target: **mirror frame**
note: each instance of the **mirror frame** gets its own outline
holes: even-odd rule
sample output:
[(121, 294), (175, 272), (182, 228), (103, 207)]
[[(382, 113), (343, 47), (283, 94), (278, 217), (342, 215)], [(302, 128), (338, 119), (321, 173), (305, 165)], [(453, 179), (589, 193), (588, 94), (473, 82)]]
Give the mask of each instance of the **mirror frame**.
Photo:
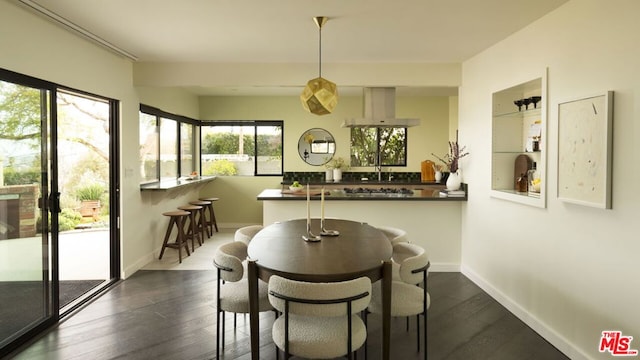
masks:
[[(334, 156), (336, 148), (335, 139), (332, 134), (325, 129), (321, 128), (312, 128), (303, 132), (298, 142), (298, 152), (302, 160), (306, 163), (313, 166), (322, 166), (329, 162)], [(322, 150), (326, 147), (326, 152)]]

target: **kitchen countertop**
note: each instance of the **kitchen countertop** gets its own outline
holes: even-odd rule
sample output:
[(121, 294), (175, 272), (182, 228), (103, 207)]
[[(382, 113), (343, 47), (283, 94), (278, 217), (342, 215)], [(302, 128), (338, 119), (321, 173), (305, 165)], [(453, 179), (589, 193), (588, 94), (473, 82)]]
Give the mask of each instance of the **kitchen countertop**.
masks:
[[(413, 194), (405, 194), (393, 193), (389, 194), (373, 193), (348, 193), (341, 189), (325, 189), (325, 200), (329, 201), (342, 200), (360, 201), (364, 200), (389, 201), (467, 201), (467, 194), (463, 197), (448, 197), (440, 195), (440, 188), (426, 187), (422, 188), (412, 188)], [(302, 191), (294, 194), (288, 193), (283, 193), (281, 189), (264, 189), (257, 197), (258, 200), (290, 200), (294, 201), (299, 200), (306, 200), (306, 191)], [(310, 191), (312, 200), (320, 200), (321, 186), (314, 187), (312, 186)], [(369, 183), (369, 185), (381, 185), (377, 184)]]

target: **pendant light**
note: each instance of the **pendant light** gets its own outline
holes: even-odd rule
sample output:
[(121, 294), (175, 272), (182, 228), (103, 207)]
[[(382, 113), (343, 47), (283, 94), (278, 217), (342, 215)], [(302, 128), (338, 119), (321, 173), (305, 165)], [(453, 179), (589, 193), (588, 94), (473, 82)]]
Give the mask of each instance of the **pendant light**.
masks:
[(319, 77), (309, 80), (300, 97), (303, 107), (308, 111), (317, 115), (321, 115), (330, 114), (334, 109), (337, 104), (338, 96), (336, 84), (326, 79), (322, 78), (322, 38), (321, 33), (323, 25), (327, 22), (328, 18), (323, 16), (313, 17), (313, 19), (319, 29)]

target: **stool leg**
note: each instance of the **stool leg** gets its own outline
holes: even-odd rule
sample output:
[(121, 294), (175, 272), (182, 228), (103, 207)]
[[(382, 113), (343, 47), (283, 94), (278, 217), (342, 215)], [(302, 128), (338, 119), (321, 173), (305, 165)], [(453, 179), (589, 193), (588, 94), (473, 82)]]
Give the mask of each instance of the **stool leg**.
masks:
[[(212, 224), (215, 228), (215, 231), (218, 232), (219, 232), (215, 215), (214, 207), (213, 206), (213, 202), (212, 202), (210, 210), (211, 212), (211, 220)], [(212, 228), (212, 233), (213, 231), (213, 226)]]
[(172, 227), (176, 221), (174, 217), (171, 217), (167, 229), (164, 239), (160, 255), (159, 256), (159, 260), (161, 260), (168, 243), (169, 238), (172, 230)]
[[(186, 217), (181, 217), (180, 221), (179, 232), (178, 237), (179, 235), (179, 249), (180, 249), (184, 246), (188, 257), (189, 255), (190, 257), (190, 253), (188, 245), (184, 231), (184, 225), (186, 222)], [(181, 263), (181, 253), (179, 250), (180, 261)]]
[(205, 210), (203, 207), (199, 212), (199, 217), (198, 228), (202, 231), (201, 235), (202, 239), (202, 243), (204, 243), (204, 239), (205, 233), (206, 231), (207, 239), (211, 237), (209, 230), (208, 224), (206, 220)]

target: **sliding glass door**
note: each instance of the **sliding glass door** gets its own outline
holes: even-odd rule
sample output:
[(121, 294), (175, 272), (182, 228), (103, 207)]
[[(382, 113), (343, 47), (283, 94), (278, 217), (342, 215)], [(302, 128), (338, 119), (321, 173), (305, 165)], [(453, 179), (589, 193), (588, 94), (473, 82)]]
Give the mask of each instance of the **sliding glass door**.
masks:
[(0, 81), (0, 176), (0, 305), (0, 349), (40, 325), (54, 322), (56, 298), (50, 252), (51, 244), (47, 224), (50, 220), (46, 204), (49, 192), (47, 150), (52, 93), (48, 90)]
[(0, 359), (17, 346), (55, 323), (119, 278), (118, 199), (117, 123), (118, 107), (117, 101), (63, 88), (51, 83), (0, 69)]

